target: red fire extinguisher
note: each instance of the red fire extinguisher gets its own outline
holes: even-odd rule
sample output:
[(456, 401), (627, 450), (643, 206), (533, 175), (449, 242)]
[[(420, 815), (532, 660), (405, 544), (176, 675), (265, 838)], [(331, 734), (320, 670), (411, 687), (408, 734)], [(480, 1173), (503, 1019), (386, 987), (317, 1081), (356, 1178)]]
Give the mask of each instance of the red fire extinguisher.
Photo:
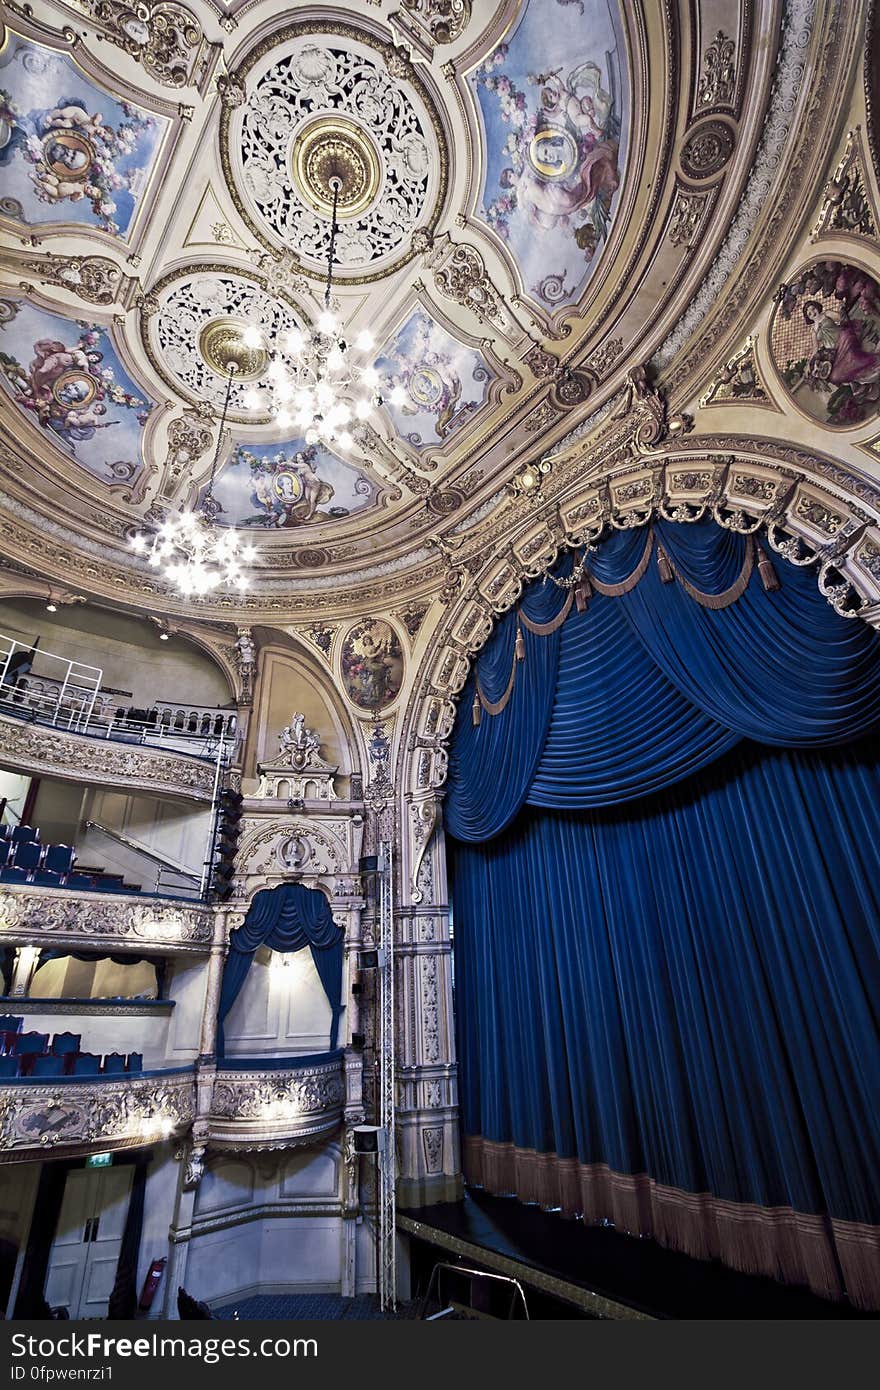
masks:
[(145, 1311), (150, 1309), (162, 1278), (167, 1257), (163, 1257), (153, 1261), (146, 1276), (138, 1304), (139, 1309)]

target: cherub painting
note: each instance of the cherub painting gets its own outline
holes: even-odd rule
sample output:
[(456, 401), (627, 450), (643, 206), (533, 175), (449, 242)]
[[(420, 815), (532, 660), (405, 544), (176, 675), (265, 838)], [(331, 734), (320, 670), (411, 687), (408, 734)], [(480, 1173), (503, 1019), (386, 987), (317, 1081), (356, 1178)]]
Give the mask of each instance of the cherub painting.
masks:
[(344, 641), (341, 652), (341, 668), (344, 687), (349, 699), (360, 708), (376, 711), (383, 709), (393, 701), (400, 692), (403, 678), (403, 656), (399, 640), (393, 628), (385, 620), (367, 619), (350, 629)]
[(129, 102), (113, 98), (90, 83), (69, 57), (30, 42), (14, 41), (0, 58), (0, 168), (7, 209), (21, 222), (78, 222), (97, 227), (114, 236), (125, 237), (131, 227), (138, 202), (167, 121), (151, 115)]
[(269, 528), (292, 528), (341, 519), (373, 500), (376, 489), (362, 473), (338, 459), (322, 445), (308, 445), (301, 438), (280, 444), (237, 446), (214, 486), (216, 517), (219, 524)]
[(625, 54), (618, 5), (610, 0), (579, 0), (582, 17), (575, 28), (560, 20), (556, 0), (528, 0), (516, 27), (470, 77), (482, 111), (488, 162), (480, 214), (515, 256), (524, 282), (547, 307), (578, 296), (589, 275), (591, 260), (609, 232), (620, 181), (629, 112)]
[(830, 425), (854, 427), (880, 413), (880, 287), (869, 274), (837, 260), (827, 260), (811, 266), (781, 292), (770, 338), (774, 359), (785, 383), (798, 403), (813, 417)]
[(492, 375), (481, 353), (455, 339), (421, 309), (417, 309), (397, 332), (375, 363), (380, 373), (405, 392), (403, 404), (387, 406), (399, 435), (416, 448), (439, 444), (460, 428), (484, 404)]
[(129, 380), (104, 329), (82, 320), (74, 323), (20, 301), (5, 301), (0, 340), (0, 381), (17, 406), (89, 471), (109, 481), (129, 481), (142, 463), (141, 439), (152, 405)]

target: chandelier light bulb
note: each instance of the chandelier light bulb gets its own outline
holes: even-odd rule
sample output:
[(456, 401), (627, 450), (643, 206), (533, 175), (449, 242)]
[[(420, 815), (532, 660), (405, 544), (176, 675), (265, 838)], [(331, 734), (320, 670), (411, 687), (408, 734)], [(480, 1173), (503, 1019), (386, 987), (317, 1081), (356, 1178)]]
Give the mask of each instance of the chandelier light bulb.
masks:
[(397, 384), (391, 390), (389, 398), (390, 402), (393, 406), (400, 407), (404, 405), (407, 399), (407, 394), (405, 390), (401, 385)]
[(371, 351), (374, 346), (374, 339), (372, 334), (366, 330), (362, 330), (358, 335), (355, 341), (355, 345), (358, 351), (367, 352)]
[(325, 309), (321, 313), (318, 319), (318, 327), (321, 333), (329, 336), (335, 332), (337, 325), (335, 316), (329, 309)]
[(355, 414), (358, 420), (364, 420), (368, 418), (371, 412), (371, 406), (370, 402), (364, 399), (360, 399), (356, 402), (355, 409)]
[(295, 327), (286, 335), (285, 344), (288, 350), (295, 355), (302, 353), (306, 343), (306, 338), (302, 331)]
[(313, 446), (319, 442), (320, 436), (318, 430), (313, 427), (306, 429), (305, 438), (306, 443)]
[(364, 383), (368, 388), (373, 389), (379, 385), (380, 379), (379, 374), (374, 366), (367, 366), (362, 373), (362, 378)]
[(275, 419), (278, 426), (283, 429), (289, 428), (293, 422), (293, 418), (288, 410), (284, 409), (279, 409), (276, 414)]
[(328, 354), (327, 359), (327, 367), (330, 372), (336, 373), (342, 370), (345, 362), (344, 356), (338, 345), (332, 348)]
[(259, 329), (254, 326), (247, 326), (244, 330), (242, 337), (242, 341), (245, 347), (252, 349), (258, 349), (263, 346), (263, 336)]
[(262, 400), (260, 394), (257, 390), (252, 388), (245, 393), (244, 400), (245, 407), (250, 410), (255, 411), (259, 410), (262, 405)]
[(351, 448), (353, 441), (351, 434), (347, 430), (343, 430), (339, 437), (338, 442), (343, 449), (347, 449)]

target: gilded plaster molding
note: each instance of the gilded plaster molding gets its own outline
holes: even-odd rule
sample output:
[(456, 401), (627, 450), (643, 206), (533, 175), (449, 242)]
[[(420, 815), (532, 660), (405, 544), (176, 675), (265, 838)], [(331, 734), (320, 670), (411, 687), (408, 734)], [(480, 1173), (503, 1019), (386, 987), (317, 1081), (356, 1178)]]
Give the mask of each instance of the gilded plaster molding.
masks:
[(89, 736), (72, 734), (60, 729), (25, 723), (1, 714), (4, 763), (10, 768), (33, 775), (52, 775), (63, 779), (86, 780), (97, 785), (118, 787), (128, 792), (139, 790), (154, 794), (161, 793), (201, 801), (211, 801), (214, 771), (212, 763), (146, 745), (137, 746)]
[(343, 1058), (339, 1056), (328, 1062), (274, 1070), (267, 1058), (265, 1069), (242, 1071), (219, 1069), (214, 1080), (211, 1106), (209, 1140), (210, 1146), (228, 1149), (271, 1149), (312, 1143), (336, 1129), (342, 1120), (345, 1097)]
[(0, 889), (0, 940), (23, 944), (80, 949), (94, 944), (96, 948), (128, 953), (184, 954), (203, 953), (209, 950), (214, 936), (214, 909), (206, 905), (173, 903), (159, 899), (144, 899), (137, 895), (110, 894), (22, 885), (3, 885)]
[(0, 1086), (0, 1162), (12, 1162), (30, 1158), (41, 1159), (48, 1151), (68, 1158), (100, 1150), (116, 1150), (143, 1145), (186, 1132), (195, 1117), (195, 1086), (192, 1074), (170, 1073), (166, 1076), (127, 1077), (118, 1081), (47, 1082)]

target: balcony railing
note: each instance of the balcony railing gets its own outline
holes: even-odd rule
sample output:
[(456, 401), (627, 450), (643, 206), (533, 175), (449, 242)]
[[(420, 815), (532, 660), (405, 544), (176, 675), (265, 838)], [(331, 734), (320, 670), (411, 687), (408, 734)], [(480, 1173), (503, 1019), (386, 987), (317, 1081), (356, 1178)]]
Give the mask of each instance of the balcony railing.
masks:
[(37, 887), (4, 885), (0, 889), (0, 944), (32, 945), (78, 949), (106, 949), (113, 952), (185, 954), (209, 951), (214, 931), (214, 909), (208, 905), (136, 895), (112, 894)]
[(199, 756), (215, 757), (220, 739), (225, 743), (227, 756), (234, 751), (237, 717), (235, 710), (177, 700), (154, 700), (148, 709), (139, 707), (100, 687), (103, 671), (26, 645), (0, 633), (0, 711), (35, 723), (115, 741), (165, 747)]
[(342, 1050), (298, 1058), (233, 1063), (228, 1060), (220, 1064), (214, 1084), (210, 1125), (210, 1143), (222, 1148), (251, 1147), (269, 1148), (310, 1143), (335, 1129), (342, 1119), (345, 1101), (344, 1060)]
[(190, 1127), (195, 1115), (195, 1083), (191, 1066), (129, 1076), (57, 1077), (41, 1079), (11, 1079), (0, 1082), (0, 1162), (18, 1161), (57, 1150), (66, 1157), (98, 1151), (112, 1151), (146, 1144), (181, 1135)]

